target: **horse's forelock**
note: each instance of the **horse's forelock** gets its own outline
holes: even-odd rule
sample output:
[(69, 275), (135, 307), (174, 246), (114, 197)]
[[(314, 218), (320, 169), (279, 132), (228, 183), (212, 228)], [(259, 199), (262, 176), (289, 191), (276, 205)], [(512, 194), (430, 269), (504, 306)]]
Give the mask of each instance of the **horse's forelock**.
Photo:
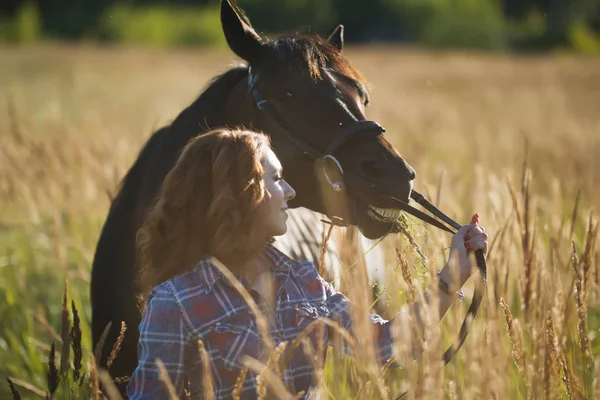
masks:
[[(317, 80), (323, 79), (323, 72), (326, 70), (332, 70), (339, 74), (346, 76), (354, 80), (364, 87), (368, 87), (369, 83), (361, 72), (352, 65), (349, 60), (345, 57), (331, 44), (325, 39), (317, 35), (302, 35), (298, 34), (281, 36), (273, 40), (269, 44), (269, 56), (273, 58), (273, 64), (288, 71), (305, 71), (309, 73), (312, 79)], [(265, 63), (268, 64), (270, 60)]]

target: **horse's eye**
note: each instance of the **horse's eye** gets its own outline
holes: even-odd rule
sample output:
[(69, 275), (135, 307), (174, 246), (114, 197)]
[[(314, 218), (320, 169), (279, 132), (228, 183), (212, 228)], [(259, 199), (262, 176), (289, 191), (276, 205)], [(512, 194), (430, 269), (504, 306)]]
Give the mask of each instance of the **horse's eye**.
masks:
[(293, 97), (291, 92), (286, 91), (279, 94), (279, 100), (284, 101), (291, 99)]

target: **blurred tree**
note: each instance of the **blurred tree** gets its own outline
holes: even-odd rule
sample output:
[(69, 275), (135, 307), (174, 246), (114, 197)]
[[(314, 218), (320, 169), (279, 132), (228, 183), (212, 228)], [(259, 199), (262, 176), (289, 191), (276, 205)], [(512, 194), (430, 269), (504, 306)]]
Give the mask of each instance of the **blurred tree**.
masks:
[[(345, 38), (348, 42), (390, 40), (442, 46), (461, 46), (500, 49), (547, 49), (559, 47), (573, 47), (574, 41), (587, 48), (594, 48), (593, 44), (600, 39), (600, 0), (479, 0), (470, 2), (465, 0), (236, 0), (258, 30), (268, 34), (294, 31), (326, 34), (339, 23), (346, 25)], [(133, 19), (137, 14), (164, 13), (160, 18), (154, 17), (155, 22), (160, 19), (163, 26), (174, 27), (177, 21), (166, 20), (182, 17), (180, 11), (168, 12), (164, 10), (185, 10), (191, 14), (204, 13), (211, 19), (220, 0), (1, 0), (0, 5), (0, 39), (13, 39), (24, 36), (14, 32), (21, 24), (5, 22), (19, 17), (27, 1), (33, 1), (40, 13), (41, 26), (39, 31), (43, 36), (74, 40), (84, 38), (117, 40), (130, 34), (123, 28), (106, 22), (113, 10), (127, 9)], [(195, 37), (215, 37), (219, 35), (218, 19), (200, 33), (189, 18), (182, 29), (193, 29), (190, 33), (180, 32), (167, 38), (168, 33), (159, 35), (165, 44), (177, 43), (178, 38)], [(143, 36), (143, 24), (137, 23), (136, 37)], [(115, 32), (106, 32), (107, 27), (118, 30)], [(147, 17), (137, 16), (139, 21)], [(207, 29), (214, 29), (213, 33), (208, 33)]]

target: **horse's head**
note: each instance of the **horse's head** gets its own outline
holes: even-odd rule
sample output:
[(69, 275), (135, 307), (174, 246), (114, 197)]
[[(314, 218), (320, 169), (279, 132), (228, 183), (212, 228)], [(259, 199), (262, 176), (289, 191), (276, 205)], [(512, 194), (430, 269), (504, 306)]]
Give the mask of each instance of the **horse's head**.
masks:
[[(285, 36), (269, 41), (263, 39), (256, 33), (242, 13), (233, 9), (229, 0), (222, 0), (221, 17), (224, 34), (231, 50), (250, 65), (248, 85), (244, 87), (247, 102), (253, 106), (252, 127), (271, 135), (274, 148), (284, 166), (287, 180), (296, 188), (297, 196), (292, 206), (304, 206), (329, 215), (341, 215), (349, 223), (357, 225), (365, 237), (378, 238), (390, 232), (390, 223), (378, 217), (388, 209), (399, 209), (392, 197), (408, 203), (415, 174), (413, 169), (383, 135), (383, 130), (377, 123), (367, 120), (365, 113), (369, 100), (364, 78), (342, 54), (343, 42), (343, 27), (339, 26), (327, 39), (302, 36)], [(315, 168), (315, 161), (328, 154), (333, 156), (343, 169), (344, 185), (350, 212), (344, 212), (325, 205), (324, 197), (337, 194), (333, 186), (327, 187), (319, 184), (322, 170)]]

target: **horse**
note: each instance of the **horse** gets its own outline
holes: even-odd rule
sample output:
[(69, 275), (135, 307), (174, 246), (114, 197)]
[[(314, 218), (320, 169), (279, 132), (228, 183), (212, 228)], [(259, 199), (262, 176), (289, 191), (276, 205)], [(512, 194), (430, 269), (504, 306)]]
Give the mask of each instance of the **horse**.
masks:
[(367, 239), (378, 239), (393, 231), (394, 223), (383, 217), (398, 210), (398, 201), (408, 203), (416, 173), (388, 140), (382, 125), (365, 117), (369, 99), (368, 83), (363, 75), (343, 54), (343, 25), (338, 25), (328, 37), (294, 33), (268, 39), (258, 34), (245, 14), (229, 0), (221, 0), (220, 17), (223, 33), (229, 48), (242, 62), (213, 78), (198, 97), (177, 115), (172, 122), (151, 134), (121, 181), (98, 238), (91, 271), (92, 349), (100, 348), (97, 364), (104, 369), (113, 344), (118, 339), (122, 321), (126, 327), (120, 350), (109, 371), (118, 383), (119, 390), (125, 395), (126, 381), (137, 365), (138, 326), (142, 316), (137, 304), (137, 285), (136, 234), (154, 200), (161, 183), (189, 139), (218, 127), (239, 127), (261, 131), (270, 136), (274, 150), (286, 171), (286, 178), (298, 193), (289, 206), (293, 208), (302, 207), (327, 216), (332, 224), (356, 227)]

